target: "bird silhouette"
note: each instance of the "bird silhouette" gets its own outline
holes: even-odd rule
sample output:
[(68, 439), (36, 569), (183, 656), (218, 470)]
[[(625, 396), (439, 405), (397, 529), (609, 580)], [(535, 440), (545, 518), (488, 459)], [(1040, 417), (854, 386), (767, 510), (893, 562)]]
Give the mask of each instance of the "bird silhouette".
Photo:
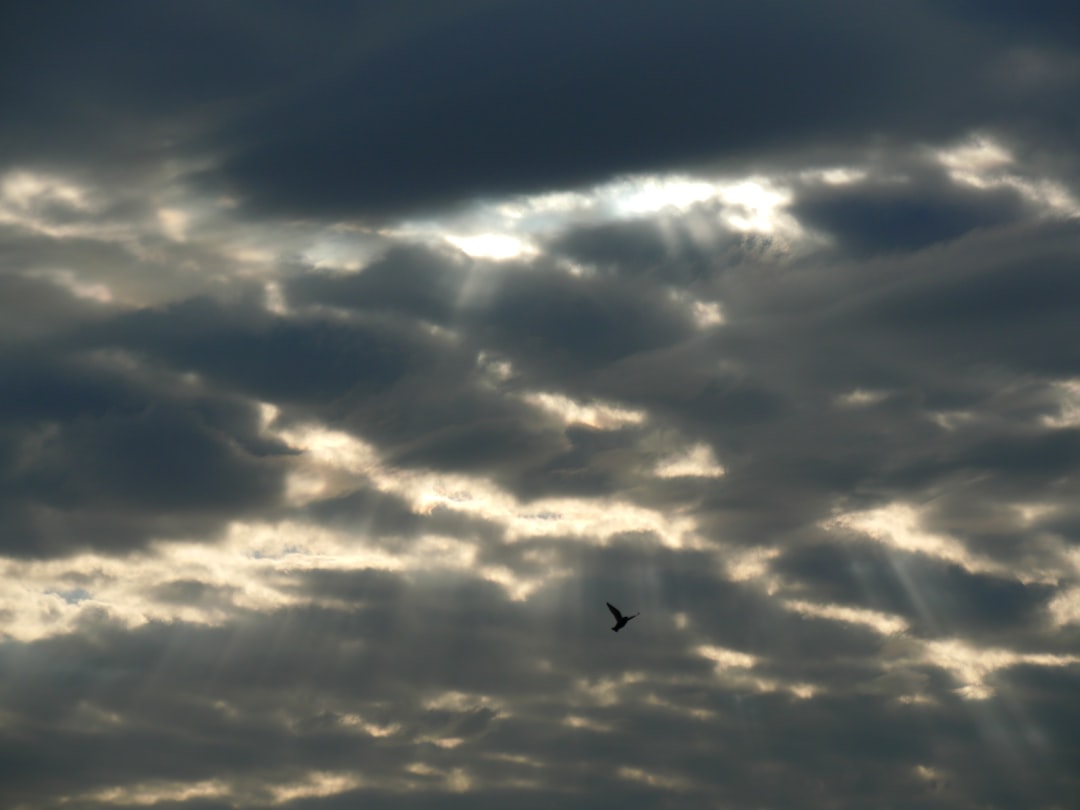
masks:
[(612, 631), (617, 632), (621, 629), (632, 619), (638, 616), (638, 612), (629, 616), (625, 616), (614, 606), (609, 601), (606, 605), (615, 618), (616, 622), (615, 626), (611, 627)]

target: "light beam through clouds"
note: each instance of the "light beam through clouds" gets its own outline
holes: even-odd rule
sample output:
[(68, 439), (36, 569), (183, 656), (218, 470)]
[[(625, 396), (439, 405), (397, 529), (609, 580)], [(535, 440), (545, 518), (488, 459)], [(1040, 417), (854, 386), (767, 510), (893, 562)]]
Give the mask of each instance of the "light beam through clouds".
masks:
[[(638, 3), (613, 11), (594, 1), (407, 3), (317, 7), (120, 4), (26, 8), (10, 20), (0, 157), (0, 807), (36, 810), (411, 807), (619, 808), (1057, 810), (1077, 805), (1080, 707), (1080, 360), (1075, 341), (1080, 284), (1080, 171), (1068, 101), (1080, 90), (1069, 18), (1050, 3), (762, 4)], [(627, 633), (611, 634), (606, 601), (641, 612)]]

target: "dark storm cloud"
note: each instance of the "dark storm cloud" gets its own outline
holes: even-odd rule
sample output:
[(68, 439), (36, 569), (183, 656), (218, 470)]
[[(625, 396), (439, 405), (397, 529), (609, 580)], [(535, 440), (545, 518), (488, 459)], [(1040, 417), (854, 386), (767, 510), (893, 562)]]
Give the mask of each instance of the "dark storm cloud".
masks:
[(332, 426), (346, 428), (386, 449), (393, 461), (461, 470), (506, 468), (509, 472), (548, 454), (561, 443), (558, 436), (524, 404), (484, 388), (477, 376), (474, 354), (411, 323), (389, 320), (376, 312), (366, 319), (346, 320), (319, 316), (281, 317), (248, 303), (224, 304), (200, 298), (159, 310), (146, 310), (122, 316), (89, 334), (103, 345), (120, 347), (211, 378), (216, 384), (254, 398), (286, 407), (285, 418), (319, 418)]
[(0, 392), (0, 417), (5, 425), (6, 452), (3, 460), (4, 550), (11, 555), (55, 555), (89, 547), (119, 551), (140, 545), (155, 534), (174, 535), (210, 531), (228, 517), (273, 505), (280, 493), (283, 471), (274, 459), (288, 449), (260, 435), (256, 410), (249, 403), (216, 393), (186, 392), (179, 386), (157, 386), (92, 357), (75, 355), (59, 361), (32, 355), (0, 359), (5, 384)]
[(294, 280), (287, 289), (290, 300), (377, 312), (395, 312), (462, 330), (478, 349), (497, 350), (539, 376), (555, 377), (591, 370), (629, 355), (678, 342), (693, 334), (688, 317), (673, 303), (658, 299), (653, 286), (616, 279), (575, 277), (544, 259), (518, 265), (501, 265), (415, 248), (393, 250), (360, 272), (352, 275), (307, 275)]
[(679, 342), (693, 334), (686, 315), (672, 302), (666, 302), (647, 286), (611, 283), (601, 279), (580, 279), (561, 272), (545, 272), (541, 265), (540, 271), (508, 275), (479, 315), (474, 328), (482, 344), (502, 348), (521, 363), (541, 376), (586, 373), (625, 357)]
[(1075, 37), (1080, 31), (1077, 19), (1068, 0), (1043, 0), (1017, 5), (1005, 0), (990, 0), (986, 2), (971, 0), (947, 0), (943, 5), (951, 8), (988, 27), (995, 28), (1010, 38), (1032, 44), (1042, 44), (1051, 43), (1067, 50), (1075, 45)]
[[(62, 1), (11, 10), (3, 39), (9, 67), (0, 86), (12, 123), (3, 137), (7, 159), (23, 164), (45, 163), (92, 173), (80, 156), (91, 154), (116, 173), (149, 164), (221, 117), (233, 104), (248, 106), (268, 89), (308, 77), (311, 50), (328, 46), (332, 50), (348, 46), (364, 36), (355, 24), (362, 11), (343, 3), (325, 4), (317, 20), (286, 3), (239, 3), (226, 8), (207, 2), (156, 7), (120, 0), (87, 7)], [(368, 13), (368, 22), (388, 16), (381, 12)]]
[(286, 287), (289, 301), (297, 305), (318, 304), (326, 306), (399, 313), (407, 317), (424, 319), (443, 326), (451, 325), (471, 272), (479, 270), (473, 261), (460, 254), (414, 246), (396, 246), (364, 268), (363, 272), (346, 275), (307, 273), (298, 276)]
[(1002, 34), (973, 15), (948, 14), (931, 2), (869, 9), (862, 3), (833, 0), (812, 9), (773, 2), (732, 6), (648, 1), (614, 11), (604, 3), (474, 3), (449, 10), (436, 4), (325, 4), (315, 13), (285, 4), (152, 6), (124, 3), (22, 9), (7, 26), (10, 69), (3, 90), (15, 125), (6, 138), (9, 154), (24, 163), (72, 164), (73, 155), (90, 152), (118, 170), (166, 155), (224, 156), (223, 166), (203, 178), (213, 186), (233, 189), (257, 210), (378, 214), (488, 195), (580, 185), (623, 172), (660, 169), (720, 158), (755, 159), (796, 149), (835, 149), (882, 132), (917, 139), (944, 139), (976, 126), (998, 124), (1041, 103), (1028, 101), (1040, 81), (1014, 92), (995, 83)]
[[(715, 206), (702, 205), (694, 207), (689, 215), (657, 221), (651, 218), (574, 228), (553, 238), (547, 248), (553, 253), (584, 264), (596, 272), (637, 279), (644, 279), (664, 285), (690, 286), (721, 271), (724, 267), (737, 261), (739, 254), (752, 249), (754, 238), (725, 232), (716, 228), (718, 212)], [(699, 223), (710, 238), (704, 241), (694, 230)]]
[[(465, 13), (419, 32), (404, 45), (352, 63), (333, 79), (241, 121), (221, 141), (235, 149), (220, 177), (258, 207), (297, 212), (346, 212), (373, 214), (450, 202), (469, 197), (581, 185), (624, 171), (665, 168), (725, 155), (752, 155), (814, 141), (858, 140), (884, 127), (938, 138), (967, 125), (988, 100), (978, 77), (991, 55), (970, 31), (967, 50), (948, 35), (953, 24), (924, 5), (870, 10), (860, 3), (832, 2), (811, 9), (770, 3), (732, 7), (646, 2), (614, 11), (603, 3), (495, 3), (478, 13)], [(923, 45), (916, 61), (905, 43), (916, 32)], [(967, 103), (954, 103), (961, 87)]]
[(95, 547), (116, 553), (142, 545), (154, 536), (196, 535), (216, 530), (228, 517), (272, 506), (280, 495), (283, 471), (279, 458), (288, 448), (262, 434), (254, 403), (181, 380), (165, 369), (142, 366), (123, 355), (104, 351), (99, 343), (70, 341), (72, 331), (101, 328), (119, 313), (116, 307), (78, 299), (51, 282), (12, 275), (0, 277), (0, 283), (17, 297), (4, 300), (6, 336), (20, 339), (0, 344), (0, 420), (4, 449), (0, 455), (5, 553), (19, 556), (55, 556)]
[(1023, 205), (1020, 194), (1014, 188), (990, 191), (959, 187), (943, 177), (928, 176), (872, 181), (836, 188), (818, 189), (802, 196), (792, 208), (792, 212), (806, 224), (835, 235), (843, 247), (864, 254), (901, 250), (914, 250), (958, 237), (971, 230), (1010, 223), (1020, 218)]
[(339, 322), (331, 319), (288, 319), (271, 314), (255, 301), (220, 302), (207, 298), (195, 298), (164, 308), (124, 313), (89, 337), (102, 345), (122, 347), (168, 361), (173, 367), (204, 373), (220, 383), (266, 401), (288, 401), (295, 397), (303, 401), (331, 403), (353, 390), (374, 394), (392, 385), (406, 373), (413, 359), (410, 349), (421, 344), (421, 335), (392, 327)]

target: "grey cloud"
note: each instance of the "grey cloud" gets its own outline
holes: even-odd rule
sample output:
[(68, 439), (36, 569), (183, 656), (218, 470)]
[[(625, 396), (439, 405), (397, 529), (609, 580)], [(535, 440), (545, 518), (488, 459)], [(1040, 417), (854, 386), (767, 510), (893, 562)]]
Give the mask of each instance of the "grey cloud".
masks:
[(426, 534), (458, 538), (496, 546), (502, 538), (504, 528), (496, 522), (482, 519), (444, 505), (437, 506), (419, 513), (405, 498), (360, 485), (341, 495), (316, 500), (290, 513), (297, 519), (308, 520), (343, 531), (349, 531), (363, 536), (365, 544), (393, 551), (402, 551), (414, 540)]
[(375, 312), (386, 310), (462, 329), (478, 349), (495, 350), (525, 364), (543, 363), (531, 372), (553, 376), (578, 373), (648, 349), (674, 344), (692, 334), (687, 318), (675, 305), (658, 300), (652, 287), (602, 278), (577, 278), (541, 259), (532, 264), (510, 268), (414, 248), (394, 250), (359, 273), (351, 275), (299, 277), (288, 287), (296, 303), (316, 303)]
[(690, 211), (678, 215), (585, 226), (574, 228), (551, 239), (548, 248), (552, 253), (587, 265), (595, 272), (635, 279), (646, 279), (655, 284), (689, 288), (739, 263), (740, 259), (753, 252), (755, 245), (768, 242), (762, 236), (732, 233), (721, 225), (722, 207), (707, 202), (692, 207)]
[(186, 392), (150, 384), (85, 356), (49, 362), (32, 353), (4, 358), (5, 385), (0, 396), (0, 410), (7, 428), (4, 466), (5, 550), (12, 555), (64, 554), (89, 546), (121, 552), (156, 536), (208, 531), (230, 516), (273, 505), (281, 493), (282, 469), (274, 460), (288, 449), (259, 435), (257, 414), (252, 404), (216, 394)]
[[(377, 214), (450, 202), (476, 196), (579, 185), (628, 171), (670, 168), (719, 157), (745, 161), (807, 148), (857, 144), (885, 128), (898, 136), (939, 139), (984, 124), (1007, 124), (1032, 93), (1003, 93), (992, 82), (999, 41), (977, 18), (951, 15), (928, 3), (874, 10), (839, 0), (809, 12), (772, 4), (716, 9), (693, 4), (646, 3), (612, 14), (604, 4), (475, 3), (449, 11), (435, 4), (327, 6), (308, 16), (280, 4), (222, 9), (208, 4), (139, 10), (122, 3), (62, 15), (58, 23), (42, 11), (22, 11), (12, 22), (8, 52), (17, 69), (3, 91), (19, 122), (6, 141), (16, 157), (71, 165), (73, 153), (89, 151), (114, 168), (180, 155), (224, 157), (224, 165), (202, 182), (238, 190), (256, 209)], [(125, 138), (99, 122), (103, 114), (126, 120)], [(906, 43), (913, 34), (921, 40), (918, 59)], [(74, 92), (94, 103), (62, 104)]]
[[(393, 574), (319, 574), (308, 581), (317, 593), (356, 594), (356, 612), (284, 611), (229, 631), (157, 626), (132, 633), (99, 627), (93, 647), (71, 638), (36, 644), (5, 660), (8, 697), (23, 707), (17, 726), (32, 716), (51, 759), (35, 755), (8, 760), (25, 765), (5, 786), (9, 796), (40, 795), (41, 781), (56, 778), (41, 764), (69, 763), (53, 792), (122, 782), (126, 768), (145, 777), (203, 779), (226, 773), (253, 796), (260, 775), (276, 768), (279, 776), (313, 767), (357, 769), (371, 776), (401, 774), (405, 764), (420, 761), (447, 768), (463, 766), (482, 785), (469, 797), (480, 806), (495, 806), (507, 794), (483, 786), (520, 766), (485, 764), (486, 756), (506, 754), (529, 757), (561, 780), (522, 799), (549, 797), (559, 783), (574, 796), (617, 789), (613, 765), (684, 777), (697, 786), (674, 794), (657, 787), (656, 801), (691, 803), (717, 794), (742, 807), (763, 799), (795, 801), (807, 789), (855, 803), (886, 790), (916, 788), (893, 770), (895, 763), (944, 765), (946, 777), (963, 790), (997, 791), (1048, 799), (1070, 784), (1057, 776), (1044, 787), (1002, 779), (980, 789), (980, 756), (994, 755), (993, 740), (976, 743), (977, 753), (963, 753), (979, 736), (977, 718), (942, 691), (943, 705), (934, 710), (894, 707), (875, 696), (841, 694), (803, 701), (776, 694), (759, 695), (710, 683), (707, 664), (692, 665), (660, 631), (646, 630), (647, 638), (674, 656), (666, 666), (649, 644), (617, 647), (604, 625), (590, 638), (565, 619), (550, 630), (558, 646), (539, 645), (544, 627), (485, 588), (458, 582), (431, 589), (416, 581), (406, 586)], [(557, 724), (568, 708), (554, 689), (572, 672), (575, 678), (621, 673), (627, 666), (652, 673), (641, 685), (628, 684), (619, 706), (570, 709), (618, 731), (607, 735)], [(143, 732), (120, 728), (92, 757), (79, 751), (62, 718), (86, 700), (142, 724)], [(338, 715), (298, 696), (297, 687), (320, 686), (324, 701), (336, 695), (373, 722), (402, 724), (400, 730), (383, 739), (341, 732)], [(482, 690), (512, 710), (508, 715), (475, 705), (458, 710), (426, 710), (409, 696), (417, 686)], [(559, 651), (557, 674), (524, 681), (512, 674), (537, 656)], [(641, 702), (649, 693), (684, 707), (712, 711), (712, 721), (691, 723), (667, 709)], [(465, 737), (461, 747), (446, 751), (408, 741), (411, 735), (432, 734)], [(215, 765), (187, 766), (195, 745), (213, 748)], [(146, 666), (158, 674), (132, 703), (129, 690)], [(694, 610), (718, 623), (722, 615), (687, 594)], [(748, 745), (758, 765), (748, 771), (733, 764)], [(289, 730), (269, 719), (284, 709), (298, 719)], [(657, 663), (685, 680), (683, 686), (664, 684)], [(321, 801), (297, 800), (297, 808), (353, 800), (354, 794)], [(77, 669), (42, 667), (46, 660), (85, 662)], [(600, 643), (610, 649), (608, 662), (585, 651)], [(396, 655), (379, 657), (382, 639), (395, 642)], [(463, 655), (447, 669), (443, 652), (460, 648)], [(422, 799), (443, 802), (444, 796), (433, 783)], [(1007, 704), (995, 701), (974, 711), (1002, 712)], [(212, 707), (219, 698), (234, 708), (230, 717)], [(631, 741), (651, 738), (660, 750), (645, 750)], [(808, 656), (792, 647), (787, 660), (793, 664)], [(53, 672), (46, 680), (28, 681), (26, 673)], [(141, 745), (146, 752), (132, 756), (126, 745)], [(495, 652), (514, 643), (514, 656)], [(43, 700), (52, 703), (53, 714), (42, 712)], [(1018, 741), (1028, 757), (1036, 750)], [(716, 761), (732, 763), (717, 771)]]
[[(1076, 803), (1077, 546), (1076, 305), (1077, 223), (1064, 216), (1075, 181), (1075, 58), (1065, 6), (922, 2), (880, 8), (842, 0), (794, 10), (788, 5), (536, 3), (328, 4), (316, 11), (279, 4), (26, 6), (5, 27), (3, 170), (0, 259), (0, 805), (105, 808), (93, 791), (176, 784), (208, 793), (164, 796), (156, 807), (375, 807), (863, 807), (1060, 810)], [(717, 199), (625, 218), (587, 185), (672, 167), (701, 180), (757, 180), (793, 194), (784, 216), (833, 240), (821, 245), (782, 218), (773, 233), (737, 233)], [(974, 133), (1012, 156), (991, 173), (1018, 184), (974, 188), (942, 172), (938, 150)], [(499, 263), (435, 245), (441, 237), (489, 232), (527, 238), (537, 252)], [(618, 427), (560, 417), (530, 394), (636, 410), (641, 419)], [(724, 473), (658, 478), (658, 465), (688, 451), (715, 456)], [(321, 772), (362, 779), (332, 795), (273, 794)], [(625, 632), (611, 633), (605, 600), (642, 614)], [(836, 518), (868, 510), (882, 519), (875, 538)], [(716, 323), (697, 323), (694, 302), (716, 303)], [(546, 189), (572, 194), (525, 201), (504, 196)], [(845, 183), (820, 179), (828, 166), (851, 170)], [(955, 565), (913, 545), (940, 542)], [(65, 183), (85, 187), (89, 205), (76, 204)], [(171, 235), (162, 208), (188, 225)], [(371, 466), (339, 432), (363, 441)]]
[(825, 545), (791, 549), (776, 562), (775, 570), (791, 577), (797, 593), (803, 592), (817, 601), (846, 604), (901, 616), (908, 620), (916, 633), (931, 637), (958, 636), (991, 646), (1002, 639), (1014, 642), (1028, 630), (1039, 636), (1043, 626), (1043, 612), (1055, 591), (1053, 586), (1022, 583), (1014, 579), (967, 572), (960, 566), (877, 545), (860, 544), (847, 546)]
[(0, 275), (0, 338), (7, 340), (16, 340), (37, 338), (53, 332), (62, 324), (71, 327), (98, 320), (110, 314), (106, 308), (80, 301), (48, 281)]
[(176, 367), (208, 374), (222, 383), (268, 401), (286, 401), (298, 395), (303, 401), (333, 402), (353, 391), (376, 392), (393, 384), (409, 369), (410, 349), (423, 343), (420, 335), (388, 326), (338, 322), (328, 319), (284, 319), (266, 312), (259, 303), (248, 300), (230, 303), (200, 297), (156, 310), (145, 309), (122, 315), (88, 337), (103, 346), (114, 346), (165, 359)]
[(472, 261), (459, 254), (454, 255), (416, 246), (400, 246), (392, 249), (359, 272), (345, 276), (305, 273), (294, 278), (287, 287), (288, 300), (299, 305), (312, 304), (368, 310), (399, 312), (405, 316), (424, 319), (442, 325), (452, 324), (470, 273), (478, 271)]
[(838, 188), (815, 189), (801, 195), (792, 207), (792, 213), (802, 221), (836, 236), (842, 248), (866, 255), (886, 251), (913, 250), (956, 238), (971, 230), (1008, 224), (1020, 220), (1024, 206), (1020, 194), (1014, 189), (981, 190), (960, 187), (929, 171), (922, 175), (876, 180)]
[[(756, 155), (786, 147), (796, 140), (859, 139), (886, 121), (893, 128), (935, 136), (966, 125), (988, 105), (978, 74), (991, 55), (975, 35), (965, 52), (944, 45), (952, 23), (925, 5), (875, 14), (842, 1), (817, 9), (813, 15), (769, 5), (720, 10), (689, 4), (645, 3), (612, 15), (602, 3), (560, 8), (547, 4), (493, 4), (479, 13), (461, 15), (416, 34), (407, 44), (352, 63), (335, 78), (239, 123), (224, 143), (241, 145), (221, 174), (258, 206), (279, 210), (344, 211), (368, 214), (441, 204), (468, 197), (579, 185), (624, 171), (671, 167), (721, 155)], [(912, 61), (903, 46), (903, 33), (918, 28), (929, 41), (921, 59)], [(945, 104), (953, 88), (964, 88), (967, 104)], [(258, 146), (244, 148), (258, 131)]]

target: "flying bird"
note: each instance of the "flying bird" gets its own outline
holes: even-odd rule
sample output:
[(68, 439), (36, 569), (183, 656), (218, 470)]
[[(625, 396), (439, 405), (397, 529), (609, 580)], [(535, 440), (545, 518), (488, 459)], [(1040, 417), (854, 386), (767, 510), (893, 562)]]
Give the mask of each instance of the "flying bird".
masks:
[(632, 619), (641, 614), (637, 613), (629, 616), (625, 616), (614, 606), (609, 601), (606, 605), (616, 620), (616, 624), (612, 627), (612, 631), (617, 632), (621, 629)]

